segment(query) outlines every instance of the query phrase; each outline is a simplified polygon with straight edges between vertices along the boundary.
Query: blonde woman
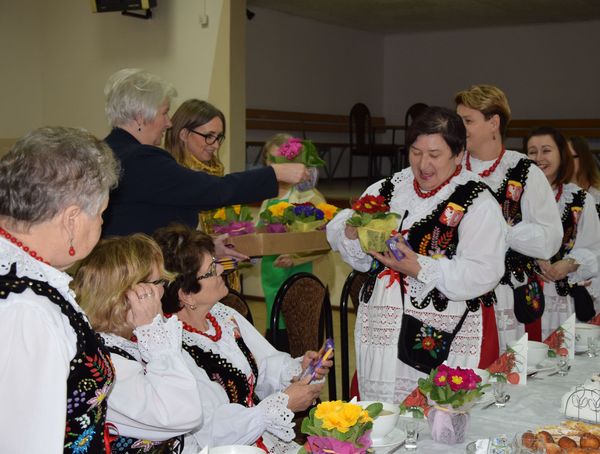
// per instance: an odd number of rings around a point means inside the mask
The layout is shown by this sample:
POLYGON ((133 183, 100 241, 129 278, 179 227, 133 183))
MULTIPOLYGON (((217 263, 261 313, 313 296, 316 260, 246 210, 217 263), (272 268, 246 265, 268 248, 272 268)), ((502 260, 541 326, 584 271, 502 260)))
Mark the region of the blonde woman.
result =
POLYGON ((210 395, 198 392, 195 378, 187 366, 181 346, 182 338, 182 324, 175 316, 167 321, 163 319, 161 304, 165 284, 171 276, 164 271, 162 251, 152 239, 141 233, 126 237, 119 237, 103 240, 82 263, 73 281, 73 287, 88 315, 93 328, 101 333, 116 370, 117 380, 108 400, 107 420, 111 425, 111 453, 180 453, 183 448, 183 435, 203 423, 204 408, 210 407, 210 395))

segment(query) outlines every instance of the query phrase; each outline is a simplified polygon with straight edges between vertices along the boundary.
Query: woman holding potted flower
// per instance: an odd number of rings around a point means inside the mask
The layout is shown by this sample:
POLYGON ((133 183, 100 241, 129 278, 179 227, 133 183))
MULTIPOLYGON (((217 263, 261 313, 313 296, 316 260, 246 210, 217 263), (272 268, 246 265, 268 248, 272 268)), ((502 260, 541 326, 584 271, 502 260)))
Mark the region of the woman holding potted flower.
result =
POLYGON ((332 249, 339 251, 346 262, 359 271, 370 271, 371 278, 363 287, 355 331, 358 381, 362 400, 400 402, 415 388, 418 378, 424 377, 446 357, 448 365, 472 368, 493 361, 498 355, 497 349, 487 347, 497 345, 497 333, 494 325, 484 325, 482 319, 483 306, 493 305, 492 291, 504 272, 504 259, 506 227, 498 205, 479 178, 461 166, 466 140, 465 128, 459 116, 450 110, 439 107, 429 107, 411 126, 407 132, 410 167, 369 187, 363 195, 381 196, 377 203, 385 203, 388 212, 396 214, 397 253, 361 249, 357 227, 346 223, 356 214, 351 210, 344 210, 328 224, 327 233, 332 249))

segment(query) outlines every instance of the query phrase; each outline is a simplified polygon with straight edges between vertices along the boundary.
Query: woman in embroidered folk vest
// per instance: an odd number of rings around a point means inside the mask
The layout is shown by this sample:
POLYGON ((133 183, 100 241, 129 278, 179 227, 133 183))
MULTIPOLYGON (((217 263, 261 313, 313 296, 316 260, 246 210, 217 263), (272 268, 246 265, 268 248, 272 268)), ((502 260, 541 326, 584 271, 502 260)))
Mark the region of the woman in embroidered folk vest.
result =
MULTIPOLYGON (((294 437, 292 418, 294 412, 306 409, 319 394, 323 384, 308 384, 308 377, 301 380, 295 380, 316 356, 317 352, 307 352, 302 358, 292 359, 289 354, 276 351, 242 315, 218 302, 228 291, 221 276, 223 269, 214 259, 214 243, 208 235, 180 224, 157 230, 155 237, 163 251, 167 270, 176 274, 175 280, 166 289, 163 304, 165 313, 177 314, 184 326, 183 347, 193 360, 191 368, 196 374, 202 394, 216 395, 220 406, 205 418, 204 424, 185 439, 186 446, 196 442, 198 448, 234 444, 254 444, 273 453, 297 452, 298 446, 290 442, 294 437)), ((327 373, 333 362, 327 361, 317 371, 319 379, 327 373)))
MULTIPOLYGON (((562 233, 560 219, 550 186, 542 172, 521 153, 505 149, 503 141, 511 114, 506 96, 499 88, 489 85, 475 85, 456 94, 457 113, 461 116, 467 131, 467 150, 463 162, 467 169, 479 175, 490 188, 499 204, 508 227, 505 274, 495 292, 496 299, 495 312, 501 352, 527 330, 530 339, 541 340, 541 316, 543 312, 543 299, 536 273, 536 259, 548 260, 559 250, 562 233)), ((486 322, 494 322, 486 317, 486 322)))
POLYGON ((89 253, 99 239, 103 212, 107 205, 109 190, 117 184, 118 166, 110 148, 84 130, 54 127, 37 129, 23 136, 0 161, 0 346, 0 429, 0 453, 105 453, 104 434, 105 430, 106 398, 114 381, 114 372, 109 355, 98 335, 92 330, 69 288, 70 278, 64 271, 89 253))
POLYGON ((588 322, 595 314, 592 298, 600 295, 597 278, 598 272, 598 261, 600 257, 600 223, 596 211, 593 197, 578 186, 570 182, 574 168, 573 159, 566 140, 556 129, 549 127, 540 127, 532 131, 524 138, 523 145, 529 158, 533 160, 542 171, 552 186, 561 217, 564 234, 561 247, 557 254, 549 260, 538 260, 541 275, 546 283, 543 288, 546 306, 542 321, 542 333, 544 339, 557 328, 571 315, 575 312, 579 321, 588 322))
POLYGON ((162 252, 154 240, 141 233, 125 237, 115 237, 103 240, 81 264, 74 278, 73 287, 82 306, 88 315, 93 328, 101 334, 108 349, 117 374, 117 380, 108 399, 107 421, 111 425, 109 438, 112 454, 154 454, 181 453, 183 448, 183 435, 200 425, 206 412, 212 412, 210 395, 201 395, 196 385, 196 379, 187 366, 181 346, 182 324, 175 316, 167 321, 163 319, 161 301, 164 290, 163 286, 170 277, 164 270, 162 252))
POLYGON ((339 251, 346 262, 359 271, 371 271, 371 279, 363 287, 355 331, 359 389, 362 399, 400 402, 415 388, 418 378, 425 376, 419 364, 404 356, 402 352, 417 352, 423 357, 438 360, 449 352, 448 363, 453 366, 476 367, 497 358, 498 351, 488 351, 483 340, 497 336, 496 332, 483 332, 481 304, 491 305, 493 301, 489 292, 496 286, 504 271, 503 263, 506 229, 498 204, 477 176, 469 172, 460 164, 465 145, 465 129, 459 116, 448 109, 430 106, 411 126, 407 132, 410 167, 369 187, 364 194, 381 195, 389 202, 390 210, 400 216, 398 230, 407 244, 397 243, 404 258, 398 260, 389 253, 382 254, 362 250, 354 228, 346 225, 352 210, 344 210, 329 223, 327 230, 328 239, 333 249, 339 251), (406 320, 421 327, 414 337, 406 336, 406 320), (455 330, 457 335, 452 339, 442 335, 455 330))

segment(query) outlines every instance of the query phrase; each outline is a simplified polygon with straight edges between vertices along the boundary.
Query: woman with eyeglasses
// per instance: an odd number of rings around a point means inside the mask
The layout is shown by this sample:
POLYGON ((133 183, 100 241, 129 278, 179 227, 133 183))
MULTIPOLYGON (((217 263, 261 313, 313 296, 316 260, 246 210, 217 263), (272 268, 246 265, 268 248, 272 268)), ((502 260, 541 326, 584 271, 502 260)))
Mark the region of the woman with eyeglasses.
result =
POLYGON ((587 323, 595 314, 593 299, 600 296, 597 279, 600 254, 600 226, 593 197, 583 189, 570 181, 573 175, 574 161, 566 140, 561 133, 552 127, 542 126, 531 131, 523 140, 523 147, 529 158, 541 169, 553 189, 556 203, 559 209, 564 233, 560 250, 549 260, 538 260, 541 276, 545 282, 543 289, 546 302, 546 308, 542 318, 542 336, 544 339, 574 313, 579 321, 587 323))
MULTIPOLYGON (((205 393, 216 394, 221 405, 211 414, 207 414, 201 427, 185 438, 186 447, 196 442, 198 448, 235 444, 253 444, 269 452, 297 452, 299 447, 290 442, 294 437, 292 417, 294 412, 307 409, 322 390, 323 383, 309 384, 310 377, 299 378, 318 354, 309 350, 303 357, 294 359, 288 354, 275 350, 257 330, 239 313, 218 302, 229 293, 221 276, 223 269, 214 259, 214 244, 209 235, 182 225, 173 225, 159 230, 153 235, 163 251, 166 269, 177 276, 166 289, 162 304, 164 312, 178 317, 184 324, 183 348, 193 360, 192 368, 199 376, 199 386, 205 393)), ((316 371, 316 378, 322 378, 328 373, 333 361, 325 361, 316 371)))
MULTIPOLYGON (((182 323, 175 317, 163 319, 161 300, 169 274, 164 270, 161 250, 151 238, 141 234, 103 240, 81 264, 73 281, 72 286, 94 329, 101 334, 115 368, 116 380, 108 399, 107 421, 111 453, 139 454, 144 453, 181 453, 183 448, 183 435, 201 424, 207 410, 213 407, 210 393, 199 394, 196 377, 185 362, 182 346, 182 323)), ((86 404, 73 400, 72 405, 86 404)))
MULTIPOLYGON (((199 211, 235 204, 257 202, 277 195, 277 181, 296 183, 310 177, 303 164, 276 164, 264 168, 217 177, 183 167, 166 151, 160 147, 163 134, 171 125, 169 113, 170 103, 177 94, 173 86, 159 77, 140 69, 122 69, 110 77, 105 88, 105 112, 113 129, 105 140, 114 151, 122 166, 122 176, 117 190, 112 194, 109 206, 104 217, 103 236, 137 233, 150 233, 173 222, 183 223, 195 228, 197 224, 199 211)), ((215 143, 223 140, 219 133, 207 133, 199 130, 194 136, 201 141, 215 143)))

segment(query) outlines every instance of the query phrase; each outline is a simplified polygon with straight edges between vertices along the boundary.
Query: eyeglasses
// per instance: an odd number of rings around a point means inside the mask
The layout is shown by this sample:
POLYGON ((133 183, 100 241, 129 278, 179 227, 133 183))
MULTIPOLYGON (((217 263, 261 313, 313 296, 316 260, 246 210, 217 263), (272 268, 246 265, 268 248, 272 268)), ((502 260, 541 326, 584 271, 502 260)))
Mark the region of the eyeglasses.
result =
POLYGON ((204 138, 207 145, 212 145, 216 143, 217 141, 220 146, 222 143, 225 139, 225 135, 221 134, 217 135, 211 134, 206 134, 190 129, 190 132, 203 137, 204 138))
POLYGON ((217 263, 216 259, 212 256, 212 261, 208 272, 203 275, 197 277, 198 281, 212 277, 216 276, 218 275, 217 268, 217 263))

